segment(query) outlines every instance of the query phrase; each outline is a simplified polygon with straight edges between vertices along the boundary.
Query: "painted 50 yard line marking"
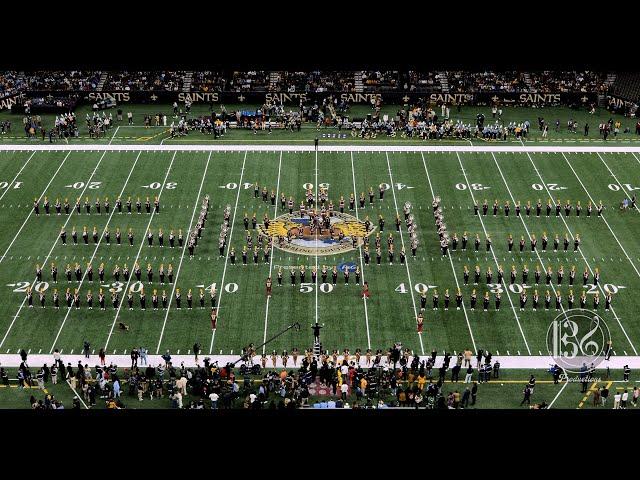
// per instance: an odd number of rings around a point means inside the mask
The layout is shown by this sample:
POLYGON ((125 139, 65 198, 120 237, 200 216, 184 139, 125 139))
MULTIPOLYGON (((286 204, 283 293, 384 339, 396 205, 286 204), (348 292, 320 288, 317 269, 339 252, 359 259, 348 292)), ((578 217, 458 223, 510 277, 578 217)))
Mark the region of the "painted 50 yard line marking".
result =
MULTIPOLYGON (((281 151, 279 157, 278 173, 276 193, 276 200, 274 210, 274 220, 277 216, 278 202, 280 201, 279 197, 280 179, 281 175, 282 155, 281 151)), ((265 343, 267 335, 270 298, 271 297, 267 297, 266 301, 263 343, 265 343)), ((270 261, 269 273, 269 277, 271 277, 272 273, 275 241, 272 237, 272 243, 270 261)), ((262 348, 262 352, 264 355, 266 346, 264 344, 262 348)))
MULTIPOLYGON (((26 294, 17 312, 14 316, 0 344, 0 347, 2 347, 8 336, 26 301, 26 294)), ((81 198, 84 194, 102 161, 107 152, 106 149, 99 159, 84 187, 80 195, 81 198)), ((46 265, 58 241, 58 234, 56 237, 50 250, 42 263, 46 265)), ((66 230, 66 227, 76 210, 72 210, 66 220, 63 226, 66 230)), ((32 289, 37 280, 36 277, 31 284, 32 289)), ((62 163, 58 170, 62 167, 62 163)), ((67 154, 66 160, 69 154, 67 154)))

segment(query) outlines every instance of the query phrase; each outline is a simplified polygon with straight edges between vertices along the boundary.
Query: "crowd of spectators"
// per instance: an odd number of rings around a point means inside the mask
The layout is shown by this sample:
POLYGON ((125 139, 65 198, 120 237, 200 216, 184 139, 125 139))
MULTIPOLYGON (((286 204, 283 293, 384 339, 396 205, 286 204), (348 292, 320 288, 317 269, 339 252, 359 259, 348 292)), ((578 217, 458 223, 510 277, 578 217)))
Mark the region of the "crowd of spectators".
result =
POLYGON ((179 71, 166 71, 162 72, 140 71, 133 72, 125 71, 119 72, 109 72, 103 88, 106 91, 167 91, 176 92, 182 89, 185 72, 179 71))
POLYGON ((24 77, 24 82, 27 89, 32 90, 61 91, 92 91, 97 88, 102 72, 98 71, 34 71, 32 72, 25 72, 24 77))
MULTIPOLYGON (((191 92, 229 91, 242 93, 247 91, 295 93, 314 92, 360 92, 368 93, 396 91, 421 92, 446 92, 448 86, 448 93, 479 92, 540 93, 576 92, 607 92, 606 73, 588 71, 576 72, 541 71, 531 72, 503 71, 498 72, 428 71, 316 71, 307 72, 260 71, 255 70, 242 72, 192 71, 191 92)), ((22 83, 17 72, 6 72, 0 75, 0 96, 24 87, 34 90, 88 91, 97 89, 102 72, 85 72, 81 71, 59 72, 26 72, 22 83)), ((151 72, 147 71, 125 72, 108 72, 103 91, 181 91, 187 72, 179 71, 151 72)))
POLYGON ((0 98, 13 95, 18 92, 24 87, 24 83, 16 71, 9 71, 5 72, 0 72, 0 98))

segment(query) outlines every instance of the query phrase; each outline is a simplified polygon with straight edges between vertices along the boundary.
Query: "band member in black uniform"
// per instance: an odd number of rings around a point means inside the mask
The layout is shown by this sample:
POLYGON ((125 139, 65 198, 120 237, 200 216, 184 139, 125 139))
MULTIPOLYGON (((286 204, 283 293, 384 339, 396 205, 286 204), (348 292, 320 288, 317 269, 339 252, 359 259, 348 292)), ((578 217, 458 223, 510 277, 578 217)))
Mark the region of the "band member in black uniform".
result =
POLYGON ((72 278, 72 272, 71 268, 69 264, 68 263, 65 269, 65 275, 67 279, 67 282, 70 283, 72 278))
POLYGON ((494 202, 493 207, 493 216, 496 217, 499 208, 499 204, 497 198, 494 202))
POLYGON ((334 265, 333 269, 332 270, 332 284, 334 287, 337 283, 337 281, 338 273, 337 266, 334 265))
POLYGON ((612 294, 608 292, 605 298, 605 311, 609 311, 611 306, 612 300, 612 294))
POLYGON ((464 285, 468 285, 469 279, 470 274, 467 266, 465 265, 463 268, 464 285))
POLYGON ((576 216, 579 217, 580 217, 581 211, 582 210, 581 203, 580 201, 577 201, 576 208, 576 216))
POLYGON ((462 300, 463 300, 461 291, 459 288, 456 293, 456 310, 460 310, 462 306, 462 300))
POLYGON ((43 204, 45 211, 46 215, 49 216, 50 214, 50 203, 47 197, 45 195, 43 204))
POLYGON ((125 282, 129 282, 130 276, 130 272, 126 263, 125 265, 124 263, 122 272, 125 282))
POLYGON ((561 285, 563 280, 564 274, 564 270, 562 264, 559 268, 559 269, 557 272, 557 284, 560 285, 561 285))
POLYGON ((555 205, 556 218, 557 217, 559 217, 561 213, 562 207, 561 200, 560 202, 559 198, 555 205))
POLYGON ((476 217, 479 213, 479 207, 476 200, 475 202, 474 200, 474 214, 476 217))
POLYGON ((400 251, 400 262, 401 264, 405 264, 406 259, 406 255, 404 247, 402 247, 400 251))
POLYGON ((600 302, 599 292, 595 292, 595 294, 593 300, 593 310, 598 310, 600 302))
POLYGON ((95 206, 97 214, 100 215, 101 213, 101 204, 99 198, 100 197, 97 197, 95 202, 95 206))
POLYGON ((153 269, 150 263, 147 266, 147 274, 148 282, 149 284, 153 283, 153 269))
POLYGON ((483 309, 485 312, 488 311, 490 302, 489 292, 485 292, 483 299, 483 309))
POLYGON ((594 272, 594 285, 598 285, 600 281, 600 273, 598 268, 596 268, 594 272))
POLYGON ((575 238, 574 239, 574 252, 578 251, 578 250, 580 243, 581 243, 579 234, 576 234, 575 238))
POLYGON ((510 273, 510 283, 511 285, 515 284, 516 279, 517 275, 517 271, 515 265, 512 265, 512 267, 510 273))
POLYGON ((568 234, 565 234, 563 242, 564 251, 567 251, 568 249, 569 243, 568 234))
POLYGON ((461 239, 462 241, 462 251, 466 251, 467 244, 468 240, 468 237, 467 232, 464 232, 461 239))
POLYGON ((349 267, 344 267, 343 272, 344 278, 344 282, 345 286, 348 286, 349 284, 349 275, 350 277, 349 267))
POLYGON ((596 208, 597 208, 597 213, 600 218, 602 216, 603 208, 604 208, 602 202, 603 201, 600 201, 596 208))
POLYGON ((506 201, 504 207, 504 213, 505 217, 508 217, 510 212, 510 205, 509 201, 506 201))
POLYGON ((180 289, 178 288, 175 293, 175 299, 176 307, 177 309, 181 309, 181 296, 180 289))
POLYGON ((193 305, 193 297, 191 289, 189 289, 187 295, 187 305, 189 310, 191 310, 193 305))
POLYGON ((41 282, 42 280, 42 269, 39 264, 36 264, 36 280, 37 282, 41 282))
POLYGON ((557 311, 561 310, 562 306, 562 296, 560 291, 558 289, 555 293, 555 307, 556 311, 557 311))
POLYGON ((484 202, 482 202, 482 214, 485 218, 487 216, 487 212, 489 209, 489 203, 488 205, 487 200, 485 197, 484 202))
POLYGON ((548 237, 546 233, 547 232, 543 232, 543 236, 541 237, 542 243, 542 251, 545 252, 546 252, 547 247, 548 243, 548 237))
POLYGON ((120 271, 120 267, 116 264, 113 271, 113 275, 115 282, 119 282, 120 280, 120 276, 121 272, 120 271))
POLYGON ((586 295, 586 291, 583 290, 579 300, 580 302, 580 308, 585 309, 586 307, 587 299, 586 295))
POLYGON ((436 289, 435 291, 434 289, 432 296, 432 300, 433 310, 437 310, 439 306, 439 296, 436 289))
POLYGON ((73 304, 76 310, 80 308, 80 304, 79 291, 78 289, 75 289, 73 297, 73 304))
POLYGON ((568 305, 568 309, 573 309, 574 301, 575 301, 575 297, 573 293, 573 290, 569 290, 569 292, 567 298, 568 305))
POLYGON ((141 310, 145 311, 146 309, 146 294, 144 293, 144 289, 141 289, 140 291, 139 298, 140 306, 141 310))
POLYGON ((492 283, 493 275, 491 268, 492 267, 487 267, 486 275, 485 276, 486 280, 486 284, 490 284, 492 283))
POLYGON ((150 214, 151 212, 151 203, 148 196, 147 195, 145 202, 145 209, 147 214, 150 214))
POLYGON ((26 297, 28 305, 28 308, 33 308, 33 296, 32 289, 29 285, 26 290, 26 297))
POLYGON ((105 230, 103 236, 107 245, 110 245, 110 233, 107 226, 106 228, 105 226, 105 230))
POLYGON ((153 234, 151 229, 148 229, 147 235, 148 245, 151 247, 153 244, 153 234))
MULTIPOLYGON (((190 239, 188 243, 188 247, 189 255, 190 258, 194 258, 194 251, 195 245, 195 241, 196 240, 190 239)), ((224 249, 224 243, 222 247, 221 246, 222 252, 224 249)))
POLYGON ((163 290, 161 298, 162 306, 162 308, 166 310, 168 305, 168 298, 165 290, 163 290))
POLYGON ((529 270, 527 265, 525 264, 522 271, 522 283, 523 285, 527 285, 528 279, 529 270))
POLYGON ((74 270, 75 276, 77 282, 80 282, 82 278, 82 271, 80 265, 77 263, 76 262, 74 270))
POLYGON ((498 312, 500 310, 501 300, 501 295, 498 291, 496 294, 495 292, 495 308, 498 312))
POLYGON ((259 265, 258 264, 258 262, 259 254, 257 244, 253 249, 253 261, 255 266, 259 265))
POLYGON ((470 297, 470 308, 473 312, 474 311, 477 303, 477 296, 476 291, 474 288, 470 297))
POLYGON ((369 202, 370 206, 373 206, 374 200, 374 192, 373 187, 370 186, 369 189, 368 193, 369 197, 369 202))
POLYGON ((474 272, 474 285, 478 285, 480 280, 481 273, 479 265, 476 265, 474 272))
POLYGON ((504 275, 504 271, 502 265, 498 265, 497 274, 497 282, 498 284, 502 284, 503 283, 504 275))
POLYGON ((508 251, 512 253, 514 242, 512 235, 510 234, 508 237, 507 241, 508 245, 508 251))
POLYGON ((129 244, 132 248, 134 244, 134 234, 132 229, 130 228, 128 232, 128 238, 129 244))
POLYGON ((160 213, 159 198, 160 197, 156 196, 154 198, 154 210, 155 214, 159 214, 160 213))
POLYGON ((66 199, 65 197, 63 206, 66 215, 69 215, 70 211, 70 205, 67 197, 66 199))
POLYGON ((383 201, 384 195, 385 190, 384 185, 381 184, 379 188, 379 200, 382 201, 383 201))
POLYGON ((105 271, 104 267, 104 263, 102 263, 99 265, 98 272, 99 279, 101 283, 104 282, 104 273, 105 271))
POLYGON ((116 309, 118 308, 119 304, 119 297, 118 293, 114 291, 113 293, 112 291, 112 296, 111 296, 113 308, 116 309))
POLYGON ((360 208, 363 209, 365 208, 365 193, 363 192, 362 191, 359 197, 359 200, 360 208))
POLYGON ((551 296, 549 290, 547 290, 545 294, 545 300, 544 298, 545 306, 545 310, 549 310, 551 302, 551 296))
POLYGON ((525 246, 525 240, 523 236, 521 236, 521 238, 519 242, 519 250, 521 254, 524 250, 525 246))
POLYGON ((153 290, 152 299, 152 306, 154 311, 157 310, 158 310, 159 300, 158 296, 157 291, 156 289, 153 290))
POLYGON ((199 294, 199 299, 200 309, 204 309, 205 307, 205 295, 203 289, 200 289, 199 294))
POLYGON ((537 310, 539 306, 539 295, 537 290, 534 290, 534 293, 532 297, 532 306, 534 311, 538 311, 537 310))
POLYGON ((290 270, 290 276, 291 286, 294 287, 295 287, 296 279, 296 274, 295 267, 291 267, 290 270))
POLYGON ((142 203, 139 197, 137 197, 135 205, 136 205, 137 214, 141 215, 142 203))
POLYGON ((487 235, 486 240, 486 250, 488 253, 491 249, 491 244, 492 242, 489 235, 488 237, 487 235))
POLYGON ((101 310, 105 310, 105 296, 102 289, 100 287, 99 291, 98 300, 100 307, 101 310))
POLYGON ((553 274, 551 266, 549 266, 546 272, 546 285, 550 285, 551 283, 552 276, 553 274))
POLYGON ((60 202, 58 198, 56 198, 55 207, 56 213, 58 216, 61 215, 61 209, 62 207, 60 202))
POLYGON ((520 298, 520 311, 524 311, 527 301, 527 295, 525 290, 523 290, 523 291, 520 295, 519 300, 520 298))
POLYGON ((158 243, 161 248, 164 246, 164 237, 162 229, 159 229, 158 234, 158 243))
POLYGON ((94 244, 97 244, 99 239, 99 235, 97 229, 98 228, 94 226, 92 233, 92 238, 94 242, 94 244))
POLYGON ((381 260, 382 256, 381 253, 381 249, 382 248, 378 247, 376 249, 376 261, 378 266, 382 265, 381 264, 381 260))
POLYGON ((479 251, 480 241, 479 234, 476 234, 476 236, 474 240, 474 248, 476 252, 479 251))
POLYGON ((66 245, 66 232, 64 228, 65 227, 62 227, 60 232, 59 236, 61 240, 63 245, 66 245))
POLYGON ((89 310, 91 310, 93 307, 93 295, 91 290, 90 289, 87 293, 86 298, 87 305, 89 310))

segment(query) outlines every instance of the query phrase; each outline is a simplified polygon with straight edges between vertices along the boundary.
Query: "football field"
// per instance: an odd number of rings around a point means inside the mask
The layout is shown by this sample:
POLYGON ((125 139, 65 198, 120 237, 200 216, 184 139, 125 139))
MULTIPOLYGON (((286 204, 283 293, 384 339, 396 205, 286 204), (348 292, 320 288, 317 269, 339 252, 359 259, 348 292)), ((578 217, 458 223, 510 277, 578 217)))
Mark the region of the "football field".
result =
POLYGON ((577 300, 585 290, 589 309, 597 292, 601 300, 598 311, 610 330, 615 356, 637 356, 640 345, 640 320, 634 314, 640 307, 640 219, 637 209, 620 210, 620 203, 640 191, 640 151, 637 147, 571 146, 514 146, 389 147, 377 146, 261 146, 125 145, 1 146, 0 160, 0 354, 15 354, 23 348, 33 354, 48 354, 58 349, 64 354, 79 354, 86 340, 96 354, 101 347, 110 355, 125 355, 134 347, 145 347, 152 353, 189 354, 197 342, 208 355, 235 355, 251 342, 257 346, 297 321, 301 331, 289 330, 268 344, 264 353, 309 349, 313 344, 312 323, 320 322, 323 350, 386 350, 398 341, 419 355, 483 349, 500 356, 547 356, 547 329, 556 315, 554 295, 561 291, 564 309, 571 288, 577 300), (280 196, 293 197, 295 215, 308 190, 326 189, 336 212, 342 195, 347 206, 335 226, 349 238, 369 218, 371 261, 366 266, 362 246, 310 236, 305 243, 275 244, 266 262, 261 249, 256 264, 251 252, 244 267, 241 252, 246 243, 245 217, 256 215, 258 227, 248 229, 254 245, 265 214, 270 218, 272 230, 286 234, 297 220, 281 207, 280 196), (204 196, 211 198, 208 219, 192 259, 186 247, 169 248, 169 231, 185 235, 195 226, 204 196), (433 197, 439 197, 448 232, 470 237, 465 252, 460 247, 442 256, 432 208, 433 197), (417 226, 418 249, 414 258, 405 222, 397 233, 395 219, 409 203, 417 226), (113 278, 114 267, 132 269, 137 261, 142 271, 142 281, 113 278), (228 249, 220 256, 218 242, 226 207, 230 212, 228 249), (215 330, 211 326, 209 292, 212 285, 217 289, 218 319, 215 330), (152 291, 165 292, 170 301, 167 308, 152 309, 152 291), (159 283, 159 265, 174 268, 174 282, 159 283), (80 309, 66 307, 66 289, 80 293, 80 309), (416 325, 422 291, 427 297, 422 334, 416 325), (134 201, 133 214, 114 209, 117 197, 134 201), (311 282, 311 269, 329 268, 328 281, 311 282), (362 299, 362 285, 356 285, 355 268, 369 285, 370 299, 362 299), (81 280, 66 281, 65 267, 82 268, 81 280), (563 205, 560 215, 545 213, 548 199, 563 205), (56 199, 71 203, 70 213, 55 214, 56 199), (490 208, 486 216, 474 214, 474 201, 481 205, 486 198, 490 208), (382 264, 376 262, 374 237, 381 233, 382 264), (111 210, 96 213, 95 201, 107 197, 111 210), (266 202, 254 196, 254 184, 270 192, 266 202), (389 263, 387 241, 391 233, 395 249, 394 264, 389 263), (268 276, 275 279, 271 299, 264 292, 268 276), (106 310, 97 307, 98 290, 106 293, 106 310), (540 294, 542 307, 532 311, 533 290, 540 294), (122 302, 116 309, 111 303, 111 291, 118 291, 122 302), (475 288, 479 303, 473 311, 468 299, 475 288), (490 308, 483 312, 482 301, 485 291, 490 293, 490 308), (460 287, 464 307, 456 310, 455 295, 460 287), (60 309, 53 309, 53 289, 60 294, 60 309), (34 287, 32 309, 25 296, 28 286, 34 287), (86 293, 93 291, 94 309, 87 309, 86 293), (134 309, 127 308, 126 293, 134 292, 134 309), (520 293, 529 294, 525 310, 520 310, 520 293), (438 310, 433 310, 432 297, 435 290, 440 295, 438 310), (546 291, 553 297, 549 311, 543 307, 546 291), (146 310, 140 309, 139 292, 146 292, 146 310), (58 268, 57 284, 50 275, 52 261, 58 268), (336 285, 332 285, 331 270, 335 265, 339 271, 336 285), (449 310, 443 309, 446 290, 452 296, 449 310), (44 196, 51 202, 51 215, 44 214, 44 196), (78 246, 70 239, 73 226, 79 232, 78 246), (505 270, 504 282, 497 283, 498 265, 505 270), (503 295, 500 310, 495 310, 495 293, 503 295), (43 266, 43 280, 36 280, 36 264, 43 266), (575 284, 569 287, 569 271, 575 265, 575 284), (187 309, 187 291, 193 292, 193 309, 187 309), (97 269, 104 263, 105 281, 98 280, 97 269), (181 309, 173 301, 178 288, 182 295, 181 309), (87 264, 93 264, 93 282, 85 274, 87 264), (533 283, 536 267, 542 272, 539 286, 533 283), (122 231, 122 245, 115 244, 115 229, 122 231), (550 245, 542 252, 541 237, 546 233, 550 245), (90 234, 86 246, 80 235, 85 226, 90 234), (605 295, 614 297, 609 311, 605 311, 605 295), (227 254, 231 246, 237 251, 234 265, 227 254), (480 281, 474 286, 474 267, 480 267, 480 281), (521 277, 525 264, 530 271, 526 285, 521 277), (547 286, 544 272, 552 268, 552 282, 547 286), (164 247, 158 246, 158 229, 164 232, 164 247), (507 248, 508 234, 515 238, 512 253, 507 248), (404 264, 398 256, 403 245, 408 255, 404 264), (467 286, 462 273, 466 265, 471 273, 467 286), (206 306, 200 308, 199 291, 203 288, 206 306), (59 237, 62 227, 68 233, 65 246, 59 237), (566 275, 559 285, 557 271, 562 266, 566 275), (529 239, 538 238, 537 250, 531 251, 529 239), (146 213, 144 201, 150 197, 152 213, 146 213), (157 214, 152 207, 156 195, 161 205, 157 214), (41 308, 38 291, 45 293, 45 308, 41 308), (135 202, 140 197, 143 213, 136 213, 135 202), (563 206, 568 200, 573 208, 567 217, 563 206), (154 233, 153 245, 149 247, 145 233, 154 233), (496 217, 491 209, 495 199, 500 204, 496 217), (534 213, 538 199, 543 206, 540 216, 534 213), (597 269, 602 277, 596 286, 592 280, 597 269), (516 217, 515 202, 521 202, 522 214, 516 217), (301 283, 300 266, 306 267, 305 283, 301 283), (348 208, 351 193, 357 198, 353 209, 348 208), (554 253, 553 240, 557 234, 561 244, 554 253), (601 201, 605 209, 600 217, 595 208, 601 201), (291 286, 290 269, 296 272, 295 286, 291 286), (476 234, 481 238, 478 251, 473 247, 476 234), (81 199, 80 214, 73 207, 77 198, 81 199), (485 248, 487 235, 493 240, 490 251, 485 248), (523 253, 518 249, 521 236, 526 241, 523 253), (34 198, 40 205, 39 216, 33 210, 34 198), (582 204, 582 215, 576 216, 576 202, 582 204), (364 208, 357 202, 362 191, 365 196, 364 208), (105 228, 111 233, 109 245, 103 236, 105 228), (503 212, 506 201, 512 206, 508 216, 503 212), (154 270, 151 283, 147 277, 147 266, 154 270), (528 201, 533 207, 530 216, 524 212, 528 201), (135 236, 131 246, 127 237, 130 228, 135 236), (587 217, 587 203, 593 203, 593 213, 587 217), (94 226, 99 236, 96 244, 91 236, 94 226), (516 270, 516 280, 510 284, 511 268, 516 270), (84 206, 86 197, 92 208, 88 215, 84 206), (282 287, 275 280, 282 267, 282 287), (562 243, 566 235, 570 243, 566 252, 562 243), (347 286, 342 271, 351 271, 347 286), (121 322, 129 326, 128 332, 117 327, 121 322), (582 240, 574 252, 574 238, 582 240), (487 284, 487 268, 494 272, 487 284))

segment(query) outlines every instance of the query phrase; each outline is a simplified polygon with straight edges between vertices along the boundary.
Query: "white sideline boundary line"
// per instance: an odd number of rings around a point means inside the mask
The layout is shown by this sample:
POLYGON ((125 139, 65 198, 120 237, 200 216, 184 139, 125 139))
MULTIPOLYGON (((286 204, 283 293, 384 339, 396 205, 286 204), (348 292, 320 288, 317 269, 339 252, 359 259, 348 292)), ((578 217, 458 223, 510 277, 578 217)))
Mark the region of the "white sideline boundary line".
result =
MULTIPOLYGON (((228 263, 229 253, 229 248, 233 239, 233 234, 237 212, 238 204, 241 191, 242 191, 243 179, 245 169, 247 154, 248 153, 245 149, 239 182, 238 183, 238 190, 235 203, 229 235, 229 242, 226 246, 225 258, 225 262, 219 291, 220 293, 217 310, 218 314, 218 320, 220 320, 219 314, 221 309, 223 293, 225 290, 225 286, 224 282, 228 263)), ((209 355, 212 354, 217 328, 217 323, 216 328, 212 330, 211 345, 210 343, 209 355)))
MULTIPOLYGON (((0 265, 6 257, 10 249, 20 235, 23 229, 33 213, 33 208, 31 208, 28 215, 9 245, 4 253, 0 259, 0 265)), ((55 172, 50 179, 48 183, 36 201, 40 202, 46 193, 53 181, 57 176, 59 172, 69 156, 71 152, 68 152, 65 156, 55 172)))
MULTIPOLYGON (((621 153, 640 154, 640 146, 535 146, 523 145, 519 147, 515 145, 502 146, 494 145, 480 145, 476 146, 460 145, 451 146, 413 145, 348 145, 318 145, 318 152, 390 152, 493 152, 513 153, 518 152, 543 153, 621 153)), ((205 145, 183 144, 160 145, 116 144, 118 145, 98 144, 77 145, 73 144, 56 145, 42 144, 32 145, 22 144, 16 145, 0 144, 0 151, 51 151, 55 152, 74 151, 88 152, 95 151, 181 151, 196 152, 200 151, 235 152, 314 152, 315 148, 311 145, 247 145, 243 144, 205 145)))
MULTIPOLYGON (((363 294, 363 300, 365 316, 366 327, 367 335, 368 349, 371 349, 370 331, 368 314, 368 310, 366 298, 363 294)), ((355 199, 357 190, 356 185, 355 176, 355 172, 353 156, 353 152, 350 152, 350 157, 352 170, 353 184, 353 189, 354 199, 355 199)), ((365 281, 363 260, 362 251, 362 246, 358 245, 359 253, 361 275, 361 279, 363 286, 365 281)), ((355 208, 356 218, 359 222, 358 202, 356 200, 354 203, 355 208)))
MULTIPOLYGON (((278 202, 280 202, 279 193, 280 195, 280 180, 281 176, 282 156, 282 152, 280 152, 279 159, 278 174, 276 192, 276 200, 274 210, 274 220, 277 216, 278 206, 278 202)), ((267 297, 266 302, 265 313, 265 317, 263 339, 263 343, 265 343, 267 338, 270 297, 267 297)), ((275 243, 275 241, 272 237, 272 244, 270 258, 269 274, 269 278, 272 276, 273 262, 275 243)), ((266 345, 263 345, 262 350, 262 354, 265 354, 266 345)), ((273 288, 273 281, 272 283, 272 290, 273 288)))
MULTIPOLYGON (((500 361, 500 369, 542 369, 547 370, 556 363, 554 359, 547 355, 536 355, 532 356, 522 355, 494 355, 492 359, 500 361)), ((205 356, 209 357, 212 363, 217 361, 220 366, 236 361, 241 357, 238 355, 199 355, 199 362, 196 362, 193 354, 187 355, 182 354, 176 355, 171 354, 172 365, 177 366, 184 362, 185 367, 203 366, 203 360, 205 356)), ((625 364, 633 370, 640 369, 640 356, 612 356, 609 361, 604 360, 595 367, 601 370, 608 367, 612 370, 621 370, 625 364)), ((87 358, 80 354, 71 355, 63 353, 61 358, 65 364, 77 365, 79 361, 93 369, 101 361, 96 353, 87 358)), ((115 355, 106 354, 106 364, 112 363, 120 368, 127 368, 131 363, 130 355, 119 354, 115 355)), ((33 354, 28 356, 28 364, 32 366, 39 366, 45 363, 52 365, 53 355, 49 354, 33 354)), ((0 354, 0 363, 4 367, 18 367, 21 363, 20 354, 0 354)), ((147 354, 147 364, 153 367, 166 364, 160 355, 147 354)), ((283 368, 282 357, 278 354, 276 362, 276 368, 283 368)), ((442 365, 443 356, 439 354, 436 358, 436 366, 442 365)), ((260 364, 261 356, 256 354, 253 358, 253 364, 260 364)), ((288 371, 294 366, 290 355, 287 367, 288 371)), ((360 362, 361 366, 366 367, 366 360, 363 355, 360 362)), ((387 365, 387 359, 384 355, 381 360, 381 365, 387 365)), ((426 361, 431 356, 419 356, 421 361, 426 361)), ((304 356, 299 354, 297 366, 299 366, 304 356)), ((270 358, 267 364, 267 368, 273 368, 270 358)), ((339 354, 338 363, 345 357, 339 354)), ((475 355, 471 361, 475 367, 475 355)), ((351 355, 350 360, 355 360, 355 356, 351 355)), ((584 361, 591 362, 591 358, 584 361)), ((478 370, 474 368, 474 375, 478 370)))
MULTIPOLYGON (((473 347, 473 353, 478 351, 465 305, 464 299, 463 298, 462 307, 463 311, 470 335, 473 347)), ((435 201, 435 193, 427 167, 425 158, 423 153, 421 152, 422 161, 425 171, 430 189, 432 197, 435 201)), ((453 273, 457 289, 460 290, 459 282, 452 259, 450 250, 447 250, 448 256, 453 273)), ((431 211, 433 215, 433 211, 431 210, 431 211)))
MULTIPOLYGON (((189 226, 187 232, 189 236, 192 229, 196 211, 202 206, 202 202, 201 195, 204 182, 208 169, 212 153, 213 152, 209 152, 201 182, 197 195, 189 226)), ((169 298, 173 299, 177 285, 178 279, 183 261, 188 242, 184 242, 180 259, 173 284, 172 290, 169 298)), ((170 310, 173 302, 170 302, 166 310, 161 332, 156 351, 157 354, 159 352, 170 310)))
MULTIPOLYGON (((611 304, 610 310, 617 322, 622 332, 629 343, 636 356, 638 353, 634 345, 621 322, 612 305, 611 304)), ((547 185, 542 177, 531 156, 527 151, 526 153, 529 160, 540 180, 544 186, 549 199, 555 204, 553 197, 550 192, 547 185)), ((578 250, 591 274, 594 275, 594 271, 585 256, 581 246, 578 250)), ((575 239, 575 236, 569 227, 564 216, 561 213, 560 216, 568 232, 572 239, 575 239)), ((606 297, 606 293, 599 281, 598 287, 604 297, 606 297)), ((496 157, 492 154, 498 168, 500 170, 496 157)), ((511 194, 513 203, 515 204, 515 200, 511 194)), ((525 223, 521 216, 522 222, 525 223)), ((500 172, 504 180, 501 170, 500 172)))
MULTIPOLYGON (((88 263, 93 264, 95 257, 104 237, 104 234, 116 210, 115 206, 114 204, 112 210, 103 229, 96 245, 93 253, 88 263)), ((54 340, 49 353, 52 353, 68 318, 73 308, 68 308, 61 325, 54 340)), ((127 185, 136 166, 139 158, 142 152, 138 152, 131 169, 126 179, 118 198, 119 198, 123 195, 127 185)), ((87 270, 85 268, 80 282, 77 287, 79 293, 87 274, 87 270)))
MULTIPOLYGON (((531 356, 531 351, 515 307, 508 288, 505 278, 503 276, 502 283, 504 287, 504 292, 510 304, 513 311, 518 328, 524 341, 527 351, 531 356)), ((467 188, 471 196, 473 203, 476 204, 475 196, 472 189, 465 169, 460 156, 457 152, 457 157, 462 172, 464 176, 467 188)), ((486 238, 490 237, 489 236, 485 227, 483 219, 481 215, 477 215, 478 219, 479 219, 486 238)), ((493 243, 490 248, 497 269, 500 265, 495 253, 493 243)))
MULTIPOLYGON (((409 261, 405 261, 405 265, 406 267, 409 284, 409 289, 411 293, 411 297, 413 305, 414 315, 414 324, 417 325, 418 312, 416 306, 414 295, 414 291, 413 284, 410 273, 409 265, 409 261)), ((392 191, 395 207, 396 214, 400 216, 400 213, 395 192, 395 185, 393 180, 391 166, 388 153, 386 153, 386 159, 387 163, 390 182, 390 188, 392 191)), ((420 342, 421 352, 424 356, 424 348, 422 336, 418 332, 418 337, 420 342)), ((404 239, 402 231, 403 227, 401 227, 400 232, 400 237, 403 249, 405 247, 404 239)))
MULTIPOLYGON (((130 275, 129 279, 122 291, 122 295, 107 339, 104 348, 106 352, 113 332, 113 331, 126 296, 129 292, 131 281, 134 277, 134 275, 130 275)), ((142 248, 143 248, 146 237, 156 212, 155 207, 151 214, 146 228, 141 236, 140 246, 135 259, 132 265, 135 266, 139 259, 142 248)), ((167 170, 160 190, 158 194, 158 200, 160 200, 173 165, 177 152, 175 151, 171 159, 171 161, 167 170)), ((174 301, 170 297, 169 301, 174 301)))
MULTIPOLYGON (((4 344, 14 324, 26 302, 27 298, 25 294, 17 312, 14 316, 5 334, 0 343, 0 347, 4 344)), ((84 194, 107 152, 106 150, 105 150, 97 162, 82 191, 79 195, 81 198, 84 194)), ((59 239, 59 235, 56 235, 55 239, 51 248, 42 264, 46 265, 59 239)), ((63 226, 66 230, 66 227, 75 212, 75 208, 68 216, 63 226)), ((31 289, 36 284, 37 278, 34 278, 30 285, 31 289)))

